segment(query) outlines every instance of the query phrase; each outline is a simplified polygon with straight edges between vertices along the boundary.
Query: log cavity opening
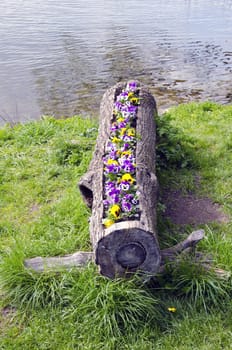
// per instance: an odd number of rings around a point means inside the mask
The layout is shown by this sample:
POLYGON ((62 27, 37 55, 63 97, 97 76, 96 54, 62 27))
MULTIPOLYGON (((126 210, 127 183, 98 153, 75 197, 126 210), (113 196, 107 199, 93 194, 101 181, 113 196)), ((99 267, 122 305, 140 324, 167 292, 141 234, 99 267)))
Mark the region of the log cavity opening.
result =
POLYGON ((92 208, 93 200, 93 193, 91 189, 86 186, 82 184, 80 184, 79 187, 81 193, 85 201, 85 202, 89 208, 92 208))
POLYGON ((117 261, 122 267, 127 269, 136 268, 138 267, 145 261, 146 257, 146 251, 142 245, 143 244, 141 244, 137 242, 131 242, 129 243, 124 245, 120 247, 116 253, 116 257, 117 261))

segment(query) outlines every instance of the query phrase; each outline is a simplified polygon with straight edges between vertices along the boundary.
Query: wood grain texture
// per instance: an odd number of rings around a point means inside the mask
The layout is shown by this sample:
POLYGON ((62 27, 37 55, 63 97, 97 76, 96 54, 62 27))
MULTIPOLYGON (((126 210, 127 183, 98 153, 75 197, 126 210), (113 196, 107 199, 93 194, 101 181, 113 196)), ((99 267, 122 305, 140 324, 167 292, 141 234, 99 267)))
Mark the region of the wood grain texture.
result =
POLYGON ((24 260, 24 267, 32 269, 38 272, 49 271, 57 271, 60 269, 70 269, 74 267, 81 267, 87 265, 88 263, 93 261, 93 253, 91 252, 83 252, 79 251, 72 254, 64 256, 50 257, 37 257, 29 259, 24 260))

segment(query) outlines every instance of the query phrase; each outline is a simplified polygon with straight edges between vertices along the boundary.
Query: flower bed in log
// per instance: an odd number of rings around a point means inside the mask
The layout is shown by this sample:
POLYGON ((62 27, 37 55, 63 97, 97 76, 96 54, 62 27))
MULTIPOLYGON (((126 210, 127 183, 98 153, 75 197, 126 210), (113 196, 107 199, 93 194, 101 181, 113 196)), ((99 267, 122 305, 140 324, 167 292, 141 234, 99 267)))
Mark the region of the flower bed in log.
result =
POLYGON ((136 182, 136 143, 137 139, 136 130, 136 122, 138 106, 140 102, 138 85, 134 82, 129 82, 126 87, 116 98, 114 103, 113 110, 112 121, 110 129, 110 136, 106 146, 106 152, 103 157, 104 171, 103 181, 104 185, 103 200, 104 207, 103 224, 106 228, 119 221, 135 219, 139 219, 139 205, 138 192, 136 182))

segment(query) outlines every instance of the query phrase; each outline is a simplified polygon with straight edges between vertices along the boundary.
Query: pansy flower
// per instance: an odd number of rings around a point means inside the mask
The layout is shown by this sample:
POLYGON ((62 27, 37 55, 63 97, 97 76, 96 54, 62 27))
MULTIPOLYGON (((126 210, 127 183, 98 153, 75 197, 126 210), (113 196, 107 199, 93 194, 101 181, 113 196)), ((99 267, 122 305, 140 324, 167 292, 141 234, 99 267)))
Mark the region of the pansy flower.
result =
POLYGON ((116 152, 117 148, 116 145, 113 143, 109 141, 107 144, 106 148, 106 152, 111 152, 109 151, 115 150, 116 152))
POLYGON ((120 213, 121 209, 119 205, 116 204, 112 206, 109 211, 111 215, 112 213, 113 217, 118 218, 120 213))
POLYGON ((135 166, 131 161, 126 159, 123 163, 122 168, 126 173, 134 173, 135 171, 135 166))
POLYGON ((137 88, 137 86, 136 82, 129 82, 127 87, 129 91, 130 91, 134 92, 137 88))
POLYGON ((132 204, 131 203, 126 201, 122 201, 122 210, 126 212, 130 212, 132 208, 132 204))
POLYGON ((123 141, 129 143, 127 142, 131 142, 135 139, 132 137, 127 135, 123 135, 122 139, 123 141))
POLYGON ((106 218, 107 219, 103 219, 103 225, 107 228, 108 228, 114 224, 114 220, 106 218))
POLYGON ((115 188, 115 183, 112 181, 105 181, 105 185, 104 188, 105 186, 105 191, 109 190, 113 188, 115 188))
POLYGON ((103 199, 103 204, 106 209, 108 209, 110 205, 110 201, 106 199, 104 201, 103 199))
POLYGON ((127 181, 121 181, 119 185, 119 189, 122 191, 128 191, 130 188, 131 183, 127 181))
POLYGON ((124 143, 122 147, 121 146, 121 151, 124 152, 124 151, 128 151, 130 147, 129 143, 124 143))
POLYGON ((125 174, 121 177, 121 181, 127 181, 132 184, 133 182, 134 184, 135 180, 131 175, 132 174, 127 173, 125 174))
POLYGON ((127 131, 127 135, 131 137, 134 137, 135 135, 135 128, 129 128, 127 131))
POLYGON ((120 166, 117 164, 118 165, 114 164, 107 164, 104 169, 106 174, 108 173, 117 174, 120 172, 120 166))

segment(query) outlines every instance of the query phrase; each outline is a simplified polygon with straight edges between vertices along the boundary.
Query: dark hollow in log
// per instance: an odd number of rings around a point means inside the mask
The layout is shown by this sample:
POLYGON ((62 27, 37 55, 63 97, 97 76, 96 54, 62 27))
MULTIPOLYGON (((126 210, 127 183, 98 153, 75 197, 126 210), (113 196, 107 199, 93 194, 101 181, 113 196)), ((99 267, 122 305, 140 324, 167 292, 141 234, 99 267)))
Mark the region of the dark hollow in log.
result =
POLYGON ((118 222, 107 228, 103 226, 102 221, 104 216, 103 197, 104 184, 103 163, 103 157, 106 152, 106 146, 109 140, 115 99, 126 87, 127 83, 120 83, 113 87, 107 90, 102 99, 100 110, 100 122, 97 140, 94 153, 88 171, 81 179, 79 183, 79 188, 85 202, 92 210, 90 221, 90 235, 96 262, 99 266, 102 274, 111 278, 118 277, 137 271, 145 272, 151 274, 156 273, 159 269, 161 258, 158 241, 156 235, 156 213, 157 191, 157 181, 155 173, 155 163, 156 159, 155 152, 156 138, 155 117, 157 113, 155 100, 146 87, 137 82, 139 94, 140 103, 138 107, 136 121, 136 135, 138 135, 136 142, 136 182, 139 195, 139 205, 140 213, 139 218, 118 222))

